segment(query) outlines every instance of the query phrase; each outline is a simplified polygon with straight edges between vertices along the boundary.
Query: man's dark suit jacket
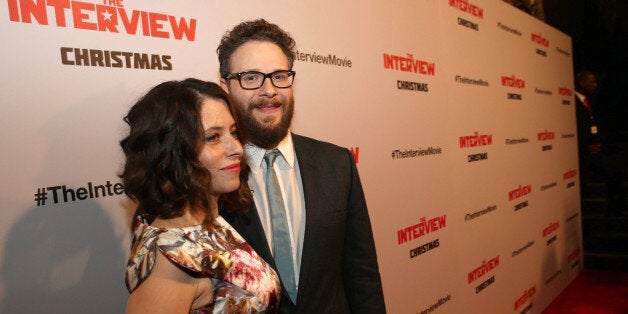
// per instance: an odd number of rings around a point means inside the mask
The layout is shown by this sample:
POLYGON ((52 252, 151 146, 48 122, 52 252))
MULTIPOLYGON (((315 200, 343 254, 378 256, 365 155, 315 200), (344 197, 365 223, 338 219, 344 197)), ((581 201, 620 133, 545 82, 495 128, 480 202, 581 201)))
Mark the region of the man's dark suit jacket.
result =
MULTIPOLYGON (((293 134, 293 141, 302 179, 306 211, 306 221, 296 307, 289 299, 283 288, 280 309, 280 313, 386 313, 371 226, 361 185, 356 166, 350 151, 332 144, 293 134)), ((240 233, 263 259, 276 269, 255 205, 246 212, 234 214, 221 213, 226 220, 240 233)))
POLYGON ((595 116, 590 113, 582 101, 576 96, 576 113, 577 123, 578 139, 578 143, 580 154, 589 155, 588 146, 594 144, 599 144, 601 138, 599 134, 595 135, 591 133, 591 126, 598 126, 598 133, 599 131, 599 126, 595 116))

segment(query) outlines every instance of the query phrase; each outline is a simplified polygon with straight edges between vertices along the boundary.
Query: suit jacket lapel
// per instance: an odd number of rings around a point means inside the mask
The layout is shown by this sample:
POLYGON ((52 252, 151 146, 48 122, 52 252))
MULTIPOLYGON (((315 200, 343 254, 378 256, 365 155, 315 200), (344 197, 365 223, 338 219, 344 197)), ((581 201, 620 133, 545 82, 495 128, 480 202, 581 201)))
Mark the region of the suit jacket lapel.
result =
POLYGON ((317 152, 309 145, 300 136, 293 134, 293 140, 295 149, 295 153, 297 157, 302 181, 306 214, 306 220, 301 261, 301 265, 299 273, 299 287, 305 287, 312 269, 316 266, 311 264, 311 257, 312 253, 309 249, 310 245, 309 242, 314 241, 316 237, 312 234, 312 222, 316 221, 316 215, 318 207, 315 189, 321 186, 314 181, 319 177, 316 174, 317 170, 316 159, 317 152))
POLYGON ((252 204, 248 211, 238 214, 232 216, 226 215, 225 219, 227 219, 238 232, 251 246, 257 253, 261 257, 275 269, 275 263, 270 250, 256 207, 252 199, 251 200, 252 204))

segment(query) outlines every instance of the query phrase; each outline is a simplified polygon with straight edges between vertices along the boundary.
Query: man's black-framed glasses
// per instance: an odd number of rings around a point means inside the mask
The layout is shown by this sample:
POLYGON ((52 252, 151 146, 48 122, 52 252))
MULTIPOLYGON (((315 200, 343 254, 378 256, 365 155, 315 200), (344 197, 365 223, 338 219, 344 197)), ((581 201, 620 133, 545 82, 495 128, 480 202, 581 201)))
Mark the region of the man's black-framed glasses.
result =
POLYGON ((287 88, 292 86, 296 72, 291 70, 279 70, 271 73, 264 73, 257 71, 247 71, 229 74, 225 79, 233 79, 237 78, 241 88, 248 90, 253 90, 261 88, 265 81, 269 77, 274 87, 279 88, 287 88))

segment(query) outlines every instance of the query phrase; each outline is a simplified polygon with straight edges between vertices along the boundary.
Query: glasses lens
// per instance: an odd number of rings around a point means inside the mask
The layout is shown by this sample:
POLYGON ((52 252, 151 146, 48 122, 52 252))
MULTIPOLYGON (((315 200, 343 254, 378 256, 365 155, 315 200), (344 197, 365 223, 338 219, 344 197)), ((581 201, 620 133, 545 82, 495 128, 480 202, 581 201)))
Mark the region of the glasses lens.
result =
POLYGON ((254 89, 259 88, 262 84, 264 77, 265 76, 261 73, 257 72, 245 72, 240 75, 239 80, 242 87, 243 88, 250 88, 254 89))
POLYGON ((286 87, 290 86, 291 83, 292 85, 292 76, 290 72, 286 71, 278 71, 273 73, 272 74, 271 79, 273 80, 273 84, 278 87, 286 87))
POLYGON ((277 71, 273 73, 272 72, 271 79, 273 83, 276 87, 283 88, 291 86, 293 80, 293 76, 291 72, 289 71, 277 71))

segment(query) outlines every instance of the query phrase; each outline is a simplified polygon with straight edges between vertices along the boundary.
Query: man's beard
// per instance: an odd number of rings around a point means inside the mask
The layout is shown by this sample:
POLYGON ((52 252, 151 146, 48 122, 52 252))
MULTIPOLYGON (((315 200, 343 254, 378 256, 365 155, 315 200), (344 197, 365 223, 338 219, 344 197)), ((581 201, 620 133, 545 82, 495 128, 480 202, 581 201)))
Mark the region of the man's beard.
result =
POLYGON ((259 147, 266 149, 275 148, 280 141, 287 135, 290 127, 294 112, 294 99, 292 97, 284 103, 278 100, 272 102, 277 105, 281 103, 281 120, 276 125, 270 126, 261 123, 253 116, 253 112, 257 106, 261 106, 264 102, 262 101, 246 104, 235 104, 237 118, 239 121, 239 126, 244 133, 244 139, 259 147))

